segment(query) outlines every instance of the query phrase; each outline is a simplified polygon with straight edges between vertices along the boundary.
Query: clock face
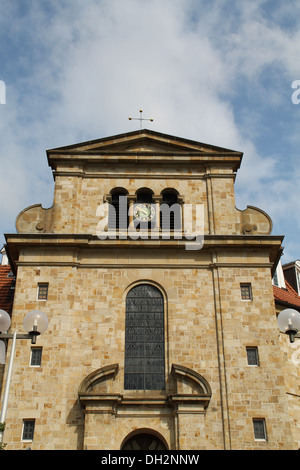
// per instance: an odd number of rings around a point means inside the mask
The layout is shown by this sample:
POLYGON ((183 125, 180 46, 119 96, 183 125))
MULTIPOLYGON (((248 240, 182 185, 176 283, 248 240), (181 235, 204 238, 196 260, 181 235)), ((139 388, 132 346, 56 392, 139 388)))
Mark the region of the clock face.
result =
POLYGON ((151 204, 145 203, 141 203, 134 206, 134 217, 139 221, 150 221, 154 218, 155 214, 155 211, 151 204))

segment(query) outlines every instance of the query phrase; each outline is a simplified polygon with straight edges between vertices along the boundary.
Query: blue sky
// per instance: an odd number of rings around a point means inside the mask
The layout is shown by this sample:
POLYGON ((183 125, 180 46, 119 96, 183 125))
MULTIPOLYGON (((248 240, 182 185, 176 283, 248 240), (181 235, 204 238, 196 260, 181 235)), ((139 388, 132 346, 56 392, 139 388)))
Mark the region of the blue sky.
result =
POLYGON ((153 130, 244 152, 244 159, 236 181, 236 207, 244 210, 247 205, 258 206, 273 218, 273 234, 285 235, 283 263, 300 258, 300 203, 298 194, 300 175, 300 104, 292 103, 292 83, 300 78, 300 3, 295 1, 263 0, 243 1, 205 0, 55 0, 0 0, 0 79, 6 84, 6 104, 0 104, 0 159, 1 163, 0 208, 0 234, 15 232, 15 220, 18 213, 29 205, 40 203, 46 208, 52 205, 54 183, 46 158, 46 149, 139 129, 136 121, 128 121, 128 116, 135 115, 143 107, 145 117, 154 117, 154 122, 145 126, 153 130))

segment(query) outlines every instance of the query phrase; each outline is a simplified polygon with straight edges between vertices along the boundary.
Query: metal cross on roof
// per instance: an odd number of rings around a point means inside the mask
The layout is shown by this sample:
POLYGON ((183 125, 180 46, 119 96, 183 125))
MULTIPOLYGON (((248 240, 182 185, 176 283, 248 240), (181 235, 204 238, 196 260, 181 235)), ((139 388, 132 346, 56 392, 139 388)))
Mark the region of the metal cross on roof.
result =
POLYGON ((140 122, 140 128, 142 131, 142 122, 145 120, 153 122, 153 118, 147 119, 148 118, 143 118, 142 116, 143 110, 141 109, 138 111, 140 112, 140 116, 139 118, 135 118, 129 117, 129 120, 139 120, 140 122))

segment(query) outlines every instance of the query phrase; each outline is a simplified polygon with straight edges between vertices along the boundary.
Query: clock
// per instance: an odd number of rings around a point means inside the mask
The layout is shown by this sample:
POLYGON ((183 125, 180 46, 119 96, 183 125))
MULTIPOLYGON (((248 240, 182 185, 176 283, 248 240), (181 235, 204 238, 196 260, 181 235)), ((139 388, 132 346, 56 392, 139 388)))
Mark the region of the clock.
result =
POLYGON ((135 205, 133 214, 136 220, 140 221, 141 222, 146 222, 150 221, 154 218, 155 214, 155 210, 153 206, 151 204, 147 203, 141 203, 135 205))

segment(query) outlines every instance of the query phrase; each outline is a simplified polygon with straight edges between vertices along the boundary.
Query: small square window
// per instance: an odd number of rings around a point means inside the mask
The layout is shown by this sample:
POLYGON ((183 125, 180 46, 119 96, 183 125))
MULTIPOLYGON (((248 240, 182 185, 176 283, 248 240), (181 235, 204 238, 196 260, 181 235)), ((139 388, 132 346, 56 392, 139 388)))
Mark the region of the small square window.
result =
POLYGON ((266 430, 265 419, 263 418, 259 418, 261 419, 253 419, 254 436, 256 441, 257 440, 266 441, 267 439, 266 430))
POLYGON ((34 347, 31 349, 31 353, 30 366, 37 367, 41 366, 42 352, 42 348, 40 347, 34 347))
POLYGON ((248 284, 242 284, 240 285, 241 291, 241 299, 244 300, 252 300, 252 292, 251 285, 250 283, 248 284))
POLYGON ((29 420, 25 420, 24 419, 23 424, 22 441, 33 441, 35 425, 35 420, 31 419, 29 420))
POLYGON ((247 357, 248 365, 253 366, 259 366, 258 348, 256 347, 246 347, 247 357))
POLYGON ((42 283, 38 284, 38 300, 47 300, 48 296, 48 290, 49 284, 47 283, 42 283))

